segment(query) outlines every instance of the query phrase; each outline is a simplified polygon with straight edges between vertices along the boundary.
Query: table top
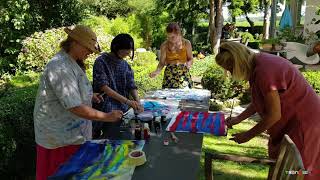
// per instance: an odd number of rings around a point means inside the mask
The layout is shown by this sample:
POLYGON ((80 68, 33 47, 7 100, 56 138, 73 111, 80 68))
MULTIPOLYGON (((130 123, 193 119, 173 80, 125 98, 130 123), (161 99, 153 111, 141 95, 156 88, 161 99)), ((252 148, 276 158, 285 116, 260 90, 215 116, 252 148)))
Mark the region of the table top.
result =
MULTIPOLYGON (((147 162, 140 166, 136 166, 132 177, 133 180, 148 180, 152 178, 152 180, 164 179, 169 180, 181 179, 186 180, 190 179, 191 180, 198 179, 198 176, 200 168, 200 161, 202 146, 203 134, 187 133, 183 132, 179 132, 173 133, 179 138, 179 142, 175 143, 171 138, 171 132, 165 131, 166 127, 169 123, 169 118, 167 122, 162 125, 162 131, 161 135, 158 135, 153 132, 149 141, 147 141, 143 148, 146 155, 147 162), (169 145, 163 145, 163 139, 169 140, 169 145)), ((199 101, 191 101, 179 100, 183 103, 180 109, 184 110, 195 111, 208 111, 208 105, 206 105, 208 101, 205 98, 199 101), (200 104, 205 104, 204 106, 200 106, 200 104)), ((128 137, 123 139, 130 139, 133 137, 128 137)), ((125 131, 124 134, 128 134, 125 131)))
MULTIPOLYGON (((164 132, 161 137, 156 136, 152 136, 149 142, 144 145, 143 151, 146 153, 147 161, 144 165, 136 167, 133 175, 132 180, 142 180, 147 179, 158 180, 162 179, 171 180, 181 179, 186 180, 190 179, 191 180, 198 179, 198 173, 200 169, 200 161, 202 146, 203 134, 187 133, 174 133, 179 139, 178 143, 173 142, 170 138, 170 132, 164 132), (168 146, 163 145, 163 139, 170 139, 168 146)), ((180 100, 179 109, 187 111, 208 111, 208 99, 204 98, 203 100, 197 101, 180 100)), ((165 130, 167 126, 163 126, 163 130, 165 130)), ((168 125, 169 121, 165 124, 168 125)))
MULTIPOLYGON (((152 136, 148 143, 145 144, 143 150, 146 154, 147 161, 144 165, 136 167, 133 175, 132 180, 142 180, 147 179, 158 180, 162 179, 170 180, 181 179, 186 180, 190 179, 191 180, 197 179, 198 174, 200 166, 200 162, 201 152, 202 146, 203 134, 181 133, 174 133, 179 138, 179 142, 176 144, 170 140, 168 146, 163 146, 163 137, 152 136)), ((165 137, 169 136, 168 131, 164 135, 165 137)))

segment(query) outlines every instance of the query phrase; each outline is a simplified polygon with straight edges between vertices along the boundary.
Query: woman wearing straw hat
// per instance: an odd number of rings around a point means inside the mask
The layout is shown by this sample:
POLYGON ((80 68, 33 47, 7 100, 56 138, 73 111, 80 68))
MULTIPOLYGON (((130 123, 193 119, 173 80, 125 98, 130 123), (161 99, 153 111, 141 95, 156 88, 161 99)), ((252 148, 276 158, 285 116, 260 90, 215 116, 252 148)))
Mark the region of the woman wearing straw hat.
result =
MULTIPOLYGON (((254 127, 245 132, 234 134, 232 140, 240 144, 248 141, 266 130, 270 136, 268 145, 269 157, 276 159, 278 155, 282 138, 287 133, 295 143, 301 154, 304 166, 310 173, 313 170, 318 170, 320 166, 320 106, 320 98, 304 78, 298 69, 293 66, 288 60, 281 57, 265 53, 255 53, 242 44, 234 42, 226 42, 220 45, 220 50, 216 58, 217 64, 231 73, 234 79, 249 81, 252 100, 251 104, 239 116, 227 119, 227 124, 229 127, 239 123, 257 112, 260 115, 261 119, 254 127)), ((305 175, 305 179, 320 179, 312 174, 305 175)))
POLYGON ((49 62, 46 66, 41 78, 34 109, 34 116, 35 138, 37 145, 37 156, 36 179, 43 180, 54 173, 57 169, 59 165, 66 161, 79 147, 83 142, 92 138, 92 125, 90 120, 109 122, 114 122, 120 120, 123 113, 120 111, 113 111, 109 113, 105 113, 91 108, 91 102, 94 101, 98 102, 102 100, 97 95, 93 94, 92 87, 82 67, 83 63, 89 54, 99 52, 99 49, 95 33, 89 28, 85 26, 79 25, 71 29, 65 27, 65 31, 68 35, 67 39, 60 44, 61 50, 49 62))

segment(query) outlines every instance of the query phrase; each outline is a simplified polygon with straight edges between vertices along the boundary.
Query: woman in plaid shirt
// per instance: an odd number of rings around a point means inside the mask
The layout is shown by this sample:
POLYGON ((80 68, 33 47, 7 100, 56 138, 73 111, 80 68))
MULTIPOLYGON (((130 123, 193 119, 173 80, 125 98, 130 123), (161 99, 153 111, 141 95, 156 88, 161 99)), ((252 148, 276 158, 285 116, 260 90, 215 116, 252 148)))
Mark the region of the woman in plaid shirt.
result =
MULTIPOLYGON (((123 112, 127 111, 130 107, 139 112, 143 111, 137 91, 137 87, 134 80, 134 73, 129 64, 123 58, 131 55, 132 60, 134 56, 134 42, 132 37, 128 34, 119 34, 112 40, 111 45, 111 52, 101 54, 96 60, 94 64, 93 71, 93 88, 94 92, 104 93, 104 102, 100 105, 99 105, 98 109, 105 112, 110 112, 113 110, 120 110, 123 112), (132 96, 133 100, 129 100, 129 96, 132 96)), ((120 139, 120 126, 121 122, 111 123, 105 123, 95 122, 93 125, 93 134, 94 138, 120 139)))

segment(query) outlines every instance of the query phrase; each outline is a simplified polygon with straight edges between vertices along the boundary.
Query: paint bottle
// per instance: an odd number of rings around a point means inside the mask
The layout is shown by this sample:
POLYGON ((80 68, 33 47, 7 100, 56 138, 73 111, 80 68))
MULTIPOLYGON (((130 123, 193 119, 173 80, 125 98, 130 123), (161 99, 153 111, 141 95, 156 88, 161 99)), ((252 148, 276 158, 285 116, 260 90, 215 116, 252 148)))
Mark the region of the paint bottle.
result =
POLYGON ((148 141, 150 138, 150 131, 148 123, 144 123, 144 131, 143 132, 144 140, 148 141))
POLYGON ((158 135, 161 135, 162 131, 161 121, 161 117, 160 116, 156 116, 158 117, 155 117, 154 124, 155 133, 158 135))
POLYGON ((161 123, 165 124, 167 121, 166 116, 162 115, 161 118, 161 123))
POLYGON ((136 123, 135 132, 134 131, 135 137, 136 140, 141 140, 142 133, 140 124, 138 123, 136 123))

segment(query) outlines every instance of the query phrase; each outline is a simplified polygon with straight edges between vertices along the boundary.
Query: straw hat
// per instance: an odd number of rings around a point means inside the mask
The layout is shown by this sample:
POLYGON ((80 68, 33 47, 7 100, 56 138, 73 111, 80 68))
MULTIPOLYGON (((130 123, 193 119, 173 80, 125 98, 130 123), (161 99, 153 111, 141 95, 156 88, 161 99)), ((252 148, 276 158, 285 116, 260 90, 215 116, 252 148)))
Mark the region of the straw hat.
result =
POLYGON ((64 28, 64 31, 73 39, 82 45, 86 47, 92 51, 92 52, 96 53, 100 52, 99 44, 98 44, 96 35, 89 27, 82 25, 77 25, 74 27, 68 27, 64 28))

